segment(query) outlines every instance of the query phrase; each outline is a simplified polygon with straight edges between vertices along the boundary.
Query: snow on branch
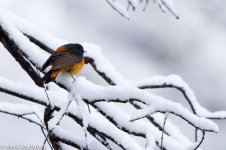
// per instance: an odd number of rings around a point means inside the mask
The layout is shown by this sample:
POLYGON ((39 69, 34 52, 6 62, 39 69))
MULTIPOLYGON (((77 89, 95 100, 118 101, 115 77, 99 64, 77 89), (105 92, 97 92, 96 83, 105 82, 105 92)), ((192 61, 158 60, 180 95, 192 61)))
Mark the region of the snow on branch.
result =
POLYGON ((203 131, 216 132, 218 132, 218 126, 213 122, 205 118, 194 115, 188 111, 185 110, 181 105, 173 104, 169 104, 163 105, 163 102, 162 104, 158 104, 152 105, 147 108, 139 110, 132 116, 131 121, 135 121, 139 119, 144 118, 145 116, 159 112, 166 113, 170 113, 180 117, 196 128, 203 131))
MULTIPOLYGON (((129 141, 133 140, 132 138, 123 133, 114 126, 109 122, 106 121, 108 120, 103 121, 103 116, 96 111, 91 107, 91 112, 93 112, 91 116, 90 117, 90 121, 89 125, 88 130, 94 137, 96 133, 106 137, 114 142, 118 142, 120 146, 124 148, 124 144, 128 146, 132 148, 133 147, 138 148, 138 146, 134 140, 134 144, 130 144, 129 141), (119 143, 124 142, 122 141, 118 141, 118 137, 122 137, 119 139, 128 139, 122 144, 119 143), (106 123, 105 124, 104 128, 100 128, 103 124, 104 121, 106 123), (112 133, 108 133, 108 132, 109 127, 113 132, 112 133), (117 133, 118 134, 113 134, 113 133, 117 133), (132 145, 130 146, 127 145, 132 145)), ((39 94, 33 95, 34 92, 39 93, 44 93, 44 88, 42 92, 38 90, 41 88, 36 87, 36 89, 31 87, 21 86, 20 85, 22 84, 18 83, 10 84, 11 81, 5 79, 3 85, 7 85, 7 88, 11 90, 14 94, 16 96, 20 97, 21 91, 23 91, 23 97, 21 98, 29 98, 26 100, 30 100, 34 102, 47 106, 47 103, 41 103, 43 102, 42 98, 46 99, 45 95, 39 94), (15 86, 16 87, 20 87, 20 90, 16 90, 15 86), (33 101, 29 97, 34 97, 33 101)), ((61 108, 62 110, 61 106, 65 106, 63 103, 68 100, 66 95, 63 99, 63 96, 60 96, 58 91, 48 91, 50 98, 54 99, 53 103, 54 103, 55 108, 58 112, 61 108)), ((81 117, 82 119, 82 117, 77 106, 78 105, 70 105, 71 107, 68 111, 67 115, 70 116, 74 121, 75 119, 77 123, 82 124, 81 117)))
POLYGON ((145 104, 150 105, 149 107, 143 110, 139 110, 135 114, 139 116, 133 116, 132 120, 136 120, 139 118, 143 118, 143 117, 156 112, 169 112, 181 117, 187 121, 195 127, 201 129, 201 130, 205 130, 213 132, 218 132, 218 129, 216 124, 209 120, 202 118, 197 117, 195 114, 193 114, 180 104, 170 101, 158 96, 152 94, 142 90, 135 88, 119 86, 105 86, 95 85, 94 83, 90 82, 84 78, 80 77, 81 78, 77 78, 77 80, 74 84, 72 91, 73 92, 79 92, 82 98, 91 102, 92 103, 104 101, 107 102, 111 101, 116 102, 124 102, 133 101, 133 100, 141 102, 145 104), (86 94, 87 92, 91 94, 86 94))
MULTIPOLYGON (((33 106, 29 106, 24 104, 18 104, 5 102, 1 102, 0 105, 0 112, 6 114, 12 115, 26 120, 39 126, 45 131, 46 129, 43 122, 43 117, 39 114, 41 114, 37 108, 33 106)), ((81 148, 81 147, 85 148, 84 139, 76 137, 75 137, 68 132, 63 129, 59 127, 58 127, 53 130, 54 137, 57 141, 61 141, 63 143, 73 146, 77 148, 81 148)), ((93 139, 93 143, 90 144, 93 146, 97 146, 101 148, 99 149, 104 149, 104 147, 97 143, 100 143, 98 142, 93 139)))
POLYGON ((184 82, 182 78, 176 75, 170 75, 165 77, 163 76, 158 76, 149 78, 145 78, 140 80, 135 83, 135 86, 140 88, 141 89, 146 89, 165 88, 174 88, 178 90, 182 93, 184 97, 187 101, 190 106, 193 113, 198 115, 199 116, 214 119, 225 119, 226 117, 226 112, 224 111, 210 112, 199 104, 196 97, 194 93, 188 85, 184 82))
MULTIPOLYGON (((134 11, 136 10, 139 3, 143 3, 143 1, 144 1, 145 5, 143 9, 145 11, 148 5, 150 0, 119 0, 105 0, 112 8, 122 16, 127 19, 129 20, 130 18, 129 16, 130 12, 129 12, 131 7, 133 12, 134 11)), ((166 13, 166 11, 170 12, 176 19, 179 19, 179 16, 176 8, 171 0, 153 0, 153 2, 157 4, 162 12, 162 13, 166 13)))
POLYGON ((180 91, 183 95, 189 104, 193 112, 194 113, 204 117, 215 119, 213 118, 217 118, 222 119, 226 118, 226 112, 224 111, 214 112, 210 112, 201 106, 197 100, 195 96, 193 91, 190 88, 179 76, 175 75, 165 76, 167 77, 159 76, 146 78, 136 81, 132 81, 127 79, 121 75, 109 61, 108 59, 104 57, 99 46, 88 43, 83 43, 84 47, 86 47, 87 52, 86 54, 88 61, 94 68, 97 73, 111 85, 116 85, 114 84, 120 85, 133 86, 137 87, 141 89, 145 89, 152 88, 150 89, 159 88, 174 88, 180 91))
MULTIPOLYGON (((40 77, 46 72, 39 73, 40 66, 44 63, 50 53, 59 46, 68 42, 53 36, 13 14, 1 11, 0 20, 0 40, 4 46, 30 76, 37 86, 31 86, 0 77, 0 91, 10 94, 43 106, 48 108, 48 99, 46 93, 51 100, 54 107, 47 121, 50 129, 46 128, 46 136, 55 149, 62 143, 77 148, 81 148, 88 149, 94 145, 100 149, 113 149, 118 146, 121 149, 135 150, 158 147, 171 150, 178 149, 186 149, 194 146, 198 148, 204 140, 205 132, 218 132, 218 128, 216 124, 207 118, 222 119, 226 118, 226 114, 224 111, 211 113, 199 104, 193 92, 185 82, 179 77, 174 75, 165 77, 160 76, 147 78, 137 81, 130 80, 121 75, 105 56, 101 53, 101 48, 97 45, 89 43, 81 43, 87 52, 85 55, 86 64, 90 64, 93 68, 109 85, 105 86, 95 84, 84 77, 76 77, 75 82, 69 74, 60 73, 57 77, 55 82, 48 85, 47 94, 40 77), (163 123, 165 113, 170 113, 180 117, 193 127, 203 132, 203 137, 199 142, 194 143, 185 136, 169 118, 166 124, 163 123), (191 111, 180 104, 151 93, 147 88, 174 88, 180 91, 191 107, 191 111), (84 138, 73 136, 68 131, 61 128, 61 120, 65 117, 70 118, 73 122, 71 125, 77 124, 84 133, 84 138)), ((0 112, 6 113, 10 110, 8 114, 21 116, 24 119, 24 113, 34 117, 34 111, 27 106, 22 107, 14 113, 11 104, 3 104, 0 108, 0 112)), ((173 12, 175 11, 171 1, 161 0, 157 1, 173 12)), ((138 3, 136 0, 128 0, 129 6, 135 9, 138 3)), ((115 5, 116 1, 110 1, 115 5)), ((43 112, 40 116, 44 116, 43 112)))
POLYGON ((20 118, 22 118, 28 121, 40 126, 41 128, 45 128, 45 127, 42 120, 43 120, 42 116, 38 109, 39 108, 33 107, 35 106, 30 106, 22 104, 17 104, 5 102, 1 102, 0 105, 0 112, 11 115, 16 116, 20 118))

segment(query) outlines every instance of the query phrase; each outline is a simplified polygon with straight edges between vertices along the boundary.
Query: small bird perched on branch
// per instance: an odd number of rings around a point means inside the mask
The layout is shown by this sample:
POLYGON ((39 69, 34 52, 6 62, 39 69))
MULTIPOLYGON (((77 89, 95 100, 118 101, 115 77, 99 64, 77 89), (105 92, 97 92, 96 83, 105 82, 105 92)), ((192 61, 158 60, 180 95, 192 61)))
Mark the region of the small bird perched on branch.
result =
POLYGON ((49 66, 51 65, 52 67, 46 74, 43 78, 42 77, 44 83, 48 83, 54 80, 57 76, 59 72, 65 71, 72 75, 78 74, 81 70, 85 62, 83 57, 84 51, 82 45, 75 43, 77 44, 69 44, 63 45, 57 48, 57 49, 47 60, 43 65, 41 69, 42 72, 49 66))

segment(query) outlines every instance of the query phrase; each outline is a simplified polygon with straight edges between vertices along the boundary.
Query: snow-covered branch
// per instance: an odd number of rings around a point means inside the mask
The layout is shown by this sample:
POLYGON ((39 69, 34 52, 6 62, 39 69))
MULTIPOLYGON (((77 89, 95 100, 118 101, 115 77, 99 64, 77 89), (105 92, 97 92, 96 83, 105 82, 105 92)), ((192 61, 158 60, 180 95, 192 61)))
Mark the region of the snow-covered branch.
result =
POLYGON ((3 30, 2 26, 0 26, 0 40, 1 42, 11 55, 14 56, 15 60, 20 63, 21 66, 33 80, 37 85, 42 86, 42 82, 41 79, 35 71, 33 71, 32 66, 30 62, 28 60, 24 59, 24 57, 20 50, 20 49, 15 43, 12 39, 10 39, 8 34, 7 31, 3 30))
MULTIPOLYGON (((205 135, 198 143, 193 143, 184 135, 180 131, 170 118, 167 120, 167 124, 163 124, 164 118, 164 113, 170 113, 180 117, 193 127, 204 132, 218 132, 218 128, 216 124, 207 118, 226 118, 226 112, 223 111, 211 113, 199 104, 193 92, 185 82, 179 77, 174 75, 165 77, 160 76, 156 77, 146 78, 139 81, 132 81, 122 76, 102 53, 100 47, 94 44, 88 43, 81 43, 86 51, 85 56, 86 64, 90 64, 93 68, 109 85, 105 86, 96 84, 83 77, 76 77, 75 82, 69 74, 60 73, 57 77, 55 83, 50 84, 46 93, 41 77, 45 72, 38 71, 49 55, 55 49, 61 45, 67 43, 67 41, 53 37, 46 32, 18 17, 12 14, 1 11, 0 20, 0 40, 4 46, 30 76, 37 86, 31 86, 0 77, 0 91, 16 96, 34 103, 42 105, 48 108, 48 97, 54 105, 53 111, 50 115, 55 114, 46 121, 49 127, 47 138, 51 136, 50 141, 52 140, 60 146, 60 142, 78 148, 88 149, 93 146, 92 143, 99 149, 112 149, 116 146, 122 149, 136 150, 148 148, 152 149, 156 146, 168 149, 186 149, 195 145, 197 149, 203 141, 205 135), (147 88, 174 88, 180 91, 188 102, 191 108, 191 111, 180 104, 151 93, 147 88), (61 127, 60 123, 64 117, 68 117, 73 121, 72 125, 78 124, 84 134, 84 138, 73 136, 61 127), (161 141, 163 136, 164 133, 164 142, 161 141), (141 138, 142 142, 136 138, 141 138), (160 143, 164 143, 162 147, 160 143)), ((22 117, 23 118, 34 115, 38 118, 36 113, 28 107, 21 107, 20 111, 13 112, 10 104, 4 104, 0 109, 1 112, 22 117), (11 111, 7 113, 7 108, 11 111)), ((172 4, 165 0, 158 1, 170 10, 173 10, 172 4)), ((137 4, 135 0, 128 0, 129 6, 135 9, 137 4)))
POLYGON ((43 120, 41 114, 38 110, 37 108, 30 106, 22 104, 17 104, 5 102, 1 102, 0 105, 0 112, 3 113, 11 115, 24 119, 37 125, 45 129, 45 127, 42 120, 43 120))
MULTIPOLYGON (((43 116, 41 116, 41 112, 37 108, 33 106, 29 106, 24 104, 18 104, 5 102, 1 102, 0 105, 0 112, 6 114, 18 117, 19 118, 21 118, 37 125, 41 127, 41 130, 46 130, 46 128, 43 122, 43 116)), ((57 129, 53 131, 54 137, 56 140, 69 145, 76 147, 81 147, 82 139, 80 139, 80 142, 76 137, 72 140, 68 140, 68 137, 62 137, 61 131, 65 133, 62 135, 68 135, 69 133, 58 127, 57 128, 57 129)))
MULTIPOLYGON (((132 8, 132 11, 135 11, 139 3, 142 4, 144 1, 145 5, 143 9, 145 11, 150 0, 122 0, 124 1, 118 0, 105 0, 112 8, 122 16, 129 20, 130 8, 132 8)), ((179 16, 176 8, 171 0, 153 0, 153 2, 157 4, 162 12, 162 13, 166 13, 166 11, 167 11, 173 15, 176 19, 179 19, 179 16)))

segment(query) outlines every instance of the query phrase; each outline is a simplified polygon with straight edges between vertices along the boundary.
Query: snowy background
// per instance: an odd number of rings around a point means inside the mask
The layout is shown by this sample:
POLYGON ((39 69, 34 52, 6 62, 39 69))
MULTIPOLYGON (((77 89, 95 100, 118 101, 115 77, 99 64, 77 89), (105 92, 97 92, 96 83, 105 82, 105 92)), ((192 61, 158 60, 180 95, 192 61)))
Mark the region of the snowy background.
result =
MULTIPOLYGON (((163 15, 158 7, 151 2, 146 12, 142 12, 142 6, 135 12, 130 14, 131 18, 130 22, 123 18, 117 13, 103 0, 42 0, 0 0, 0 9, 4 9, 12 12, 41 27, 57 37, 65 39, 72 42, 91 42, 100 45, 104 54, 124 76, 134 80, 147 76, 177 74, 181 76, 190 86, 194 91, 200 103, 210 111, 221 110, 226 110, 226 85, 223 84, 226 80, 225 58, 226 54, 225 50, 226 46, 226 20, 225 15, 226 11, 224 8, 226 2, 222 0, 217 0, 213 1, 209 0, 204 1, 200 0, 174 0, 180 16, 180 20, 177 20, 170 14, 163 15)), ((8 115, 0 114, 0 145, 17 144, 41 145, 43 142, 43 136, 37 127, 22 120, 8 115)), ((0 45, 0 76, 5 77, 28 84, 34 84, 9 54, 0 45)), ((201 148, 209 150, 215 149, 222 150, 226 148, 224 141, 226 137, 226 121, 217 121, 220 128, 220 134, 207 134, 206 139, 201 148)), ((174 90, 168 90, 154 91, 172 99, 180 101, 182 97, 179 93, 174 90)), ((85 67, 82 74, 98 83, 102 81, 91 71, 89 67, 85 67)), ((15 102, 16 98, 0 93, 0 101, 11 101, 15 102)), ((179 122, 182 128, 186 129, 189 134, 189 130, 183 122, 179 122)), ((21 103, 18 99, 16 102, 21 103)))

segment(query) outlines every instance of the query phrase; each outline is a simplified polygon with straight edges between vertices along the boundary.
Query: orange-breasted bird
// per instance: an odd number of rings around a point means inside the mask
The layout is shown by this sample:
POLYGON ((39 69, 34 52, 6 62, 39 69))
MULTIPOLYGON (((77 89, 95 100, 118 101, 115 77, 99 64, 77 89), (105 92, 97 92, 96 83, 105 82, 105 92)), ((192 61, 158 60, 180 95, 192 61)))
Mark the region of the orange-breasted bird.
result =
POLYGON ((65 71, 71 74, 72 75, 78 74, 81 70, 85 62, 83 57, 84 51, 82 45, 75 43, 77 44, 69 44, 63 45, 57 48, 55 52, 51 55, 43 65, 41 69, 42 72, 49 66, 51 65, 52 67, 46 74, 42 79, 43 79, 43 82, 47 83, 53 81, 57 76, 59 72, 64 71, 65 71))

